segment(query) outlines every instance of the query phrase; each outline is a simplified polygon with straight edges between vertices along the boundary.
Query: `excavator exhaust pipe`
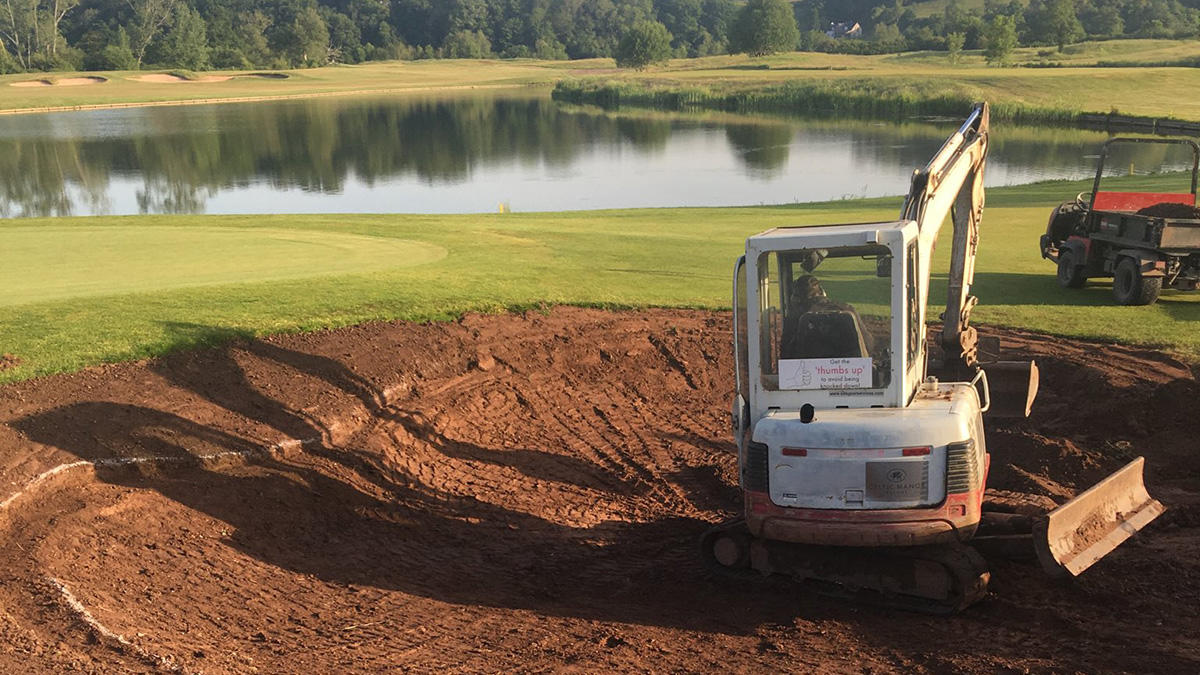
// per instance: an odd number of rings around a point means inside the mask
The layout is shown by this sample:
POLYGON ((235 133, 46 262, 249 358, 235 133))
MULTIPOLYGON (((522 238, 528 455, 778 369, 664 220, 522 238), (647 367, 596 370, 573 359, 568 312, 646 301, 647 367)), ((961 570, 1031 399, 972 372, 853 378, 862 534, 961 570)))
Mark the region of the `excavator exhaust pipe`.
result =
POLYGON ((1055 576, 1077 576, 1164 512, 1166 507, 1149 495, 1143 480, 1144 458, 1138 457, 1126 466, 1034 522, 1033 529, 1034 546, 1039 560, 1046 572, 1055 576))

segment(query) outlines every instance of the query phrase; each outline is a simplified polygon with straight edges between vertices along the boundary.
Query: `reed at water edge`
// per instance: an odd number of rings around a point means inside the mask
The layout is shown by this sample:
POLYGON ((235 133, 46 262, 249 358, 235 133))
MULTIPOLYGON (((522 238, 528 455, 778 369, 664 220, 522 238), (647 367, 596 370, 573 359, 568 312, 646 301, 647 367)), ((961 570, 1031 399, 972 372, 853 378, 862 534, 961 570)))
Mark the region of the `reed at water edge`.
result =
MULTIPOLYGON (((571 80, 558 82, 551 95, 556 101, 594 105, 609 109, 625 106, 675 110, 710 110, 779 113, 813 116, 846 116, 888 119, 919 116, 959 116, 980 98, 966 91, 950 92, 923 82, 866 81, 846 82, 791 82, 748 89, 730 89, 678 86, 659 86, 607 80, 571 80)), ((1022 103, 998 101, 990 104, 993 119, 1025 123, 1071 124, 1078 122, 1084 111, 1034 106, 1022 103)))

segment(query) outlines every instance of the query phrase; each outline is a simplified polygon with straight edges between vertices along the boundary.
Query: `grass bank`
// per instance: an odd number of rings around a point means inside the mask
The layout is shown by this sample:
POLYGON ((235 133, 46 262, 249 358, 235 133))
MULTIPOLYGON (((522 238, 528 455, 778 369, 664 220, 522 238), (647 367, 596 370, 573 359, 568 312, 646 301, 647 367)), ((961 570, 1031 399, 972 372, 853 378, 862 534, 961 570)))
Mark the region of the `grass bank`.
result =
MULTIPOLYGON (((958 116, 976 101, 986 99, 974 96, 969 88, 952 86, 926 79, 792 81, 746 88, 739 86, 714 87, 678 86, 641 82, 592 79, 559 81, 551 93, 555 100, 574 104, 595 105, 609 109, 628 106, 675 110, 692 110, 701 109, 813 116, 874 118, 881 119, 920 116, 958 116)), ((1002 100, 992 104, 992 114, 995 119, 1024 123, 1046 123, 1063 124, 1076 122, 1085 111, 1064 109, 1002 100)))
MULTIPOLYGON (((219 342, 234 336, 320 329, 378 320, 440 320, 471 311, 493 312, 558 303, 608 307, 674 306, 715 308, 728 307, 729 273, 746 236, 766 227, 893 219, 901 206, 898 198, 770 207, 701 209, 654 209, 561 213, 442 216, 151 216, 13 220, 0 223, 0 268, 6 293, 0 308, 0 351, 17 357, 18 366, 0 371, 0 380, 8 381, 219 342)), ((1051 333, 1161 346, 1200 359, 1200 335, 1193 329, 1200 317, 1200 294, 1165 293, 1159 303, 1145 309, 1113 306, 1108 284, 1096 283, 1081 291, 1064 291, 1055 284, 1053 267, 1039 258, 1035 247, 1051 206, 1088 187, 1085 183, 1056 183, 990 190, 975 289, 981 300, 977 320, 1051 333)))

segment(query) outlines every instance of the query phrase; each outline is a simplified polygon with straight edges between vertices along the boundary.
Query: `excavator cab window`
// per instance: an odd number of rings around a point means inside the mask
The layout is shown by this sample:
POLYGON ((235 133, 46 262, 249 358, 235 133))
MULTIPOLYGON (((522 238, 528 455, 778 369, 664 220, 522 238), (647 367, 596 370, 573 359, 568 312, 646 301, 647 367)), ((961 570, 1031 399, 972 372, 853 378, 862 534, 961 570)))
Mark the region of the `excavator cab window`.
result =
POLYGON ((764 387, 772 389, 884 388, 890 383, 891 279, 877 274, 880 259, 890 258, 890 250, 878 244, 820 249, 806 249, 765 253, 758 263, 762 319, 762 375, 764 387))

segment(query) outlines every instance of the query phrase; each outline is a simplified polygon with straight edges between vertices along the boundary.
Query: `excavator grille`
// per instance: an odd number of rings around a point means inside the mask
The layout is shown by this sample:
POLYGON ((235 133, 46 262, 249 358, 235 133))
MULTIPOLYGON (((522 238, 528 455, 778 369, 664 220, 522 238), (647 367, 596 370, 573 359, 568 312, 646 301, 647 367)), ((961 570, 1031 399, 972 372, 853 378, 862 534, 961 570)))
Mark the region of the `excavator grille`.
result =
POLYGON ((971 492, 974 487, 978 485, 978 479, 976 462, 971 461, 974 448, 973 440, 963 441, 947 445, 947 479, 946 490, 947 494, 959 494, 971 492))
POLYGON ((768 445, 751 441, 747 446, 743 477, 744 489, 748 491, 765 492, 769 491, 769 474, 768 445))

